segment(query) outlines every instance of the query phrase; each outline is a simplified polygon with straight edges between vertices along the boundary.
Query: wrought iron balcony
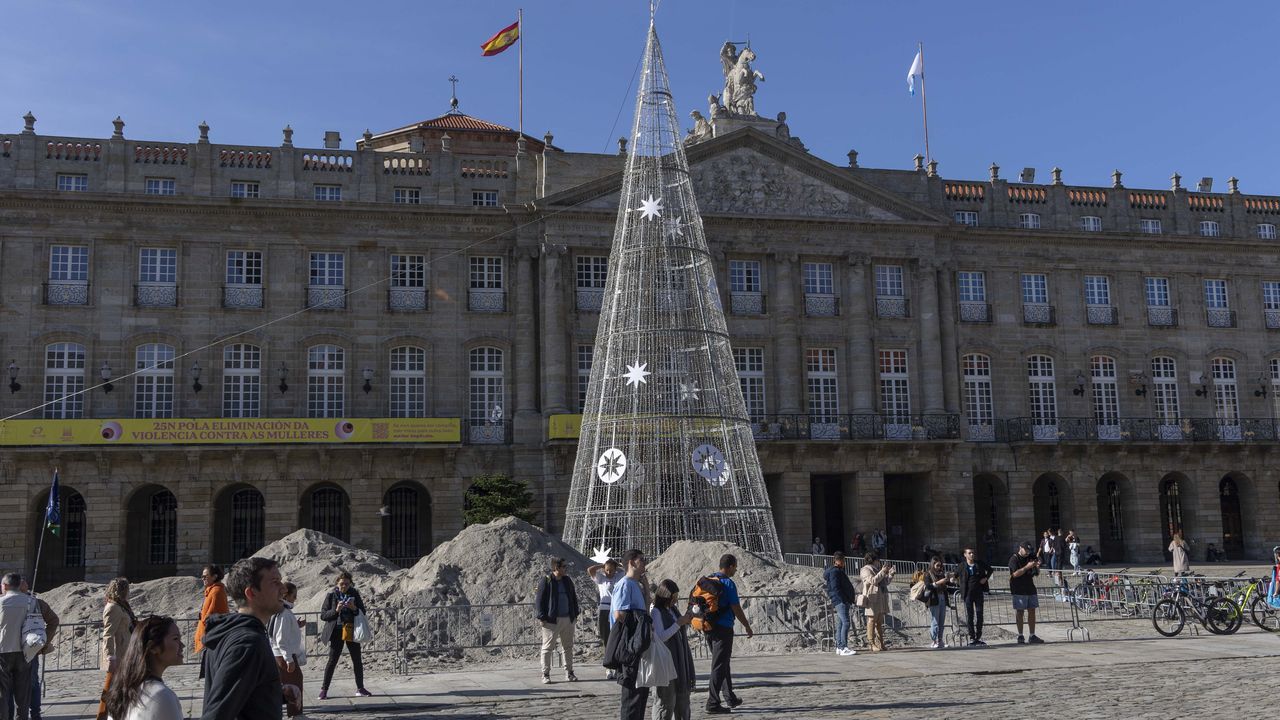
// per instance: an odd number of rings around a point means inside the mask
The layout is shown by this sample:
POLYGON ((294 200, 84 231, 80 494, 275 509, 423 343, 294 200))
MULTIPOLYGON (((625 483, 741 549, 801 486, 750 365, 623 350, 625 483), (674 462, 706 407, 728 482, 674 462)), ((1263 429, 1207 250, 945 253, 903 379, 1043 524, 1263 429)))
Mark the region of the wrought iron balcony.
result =
POLYGON ((959 416, 954 414, 897 416, 865 414, 867 415, 772 415, 755 418, 751 423, 754 436, 760 441, 777 440, 893 440, 898 441, 957 440, 961 438, 959 416))
POLYGON ((234 284, 223 286, 223 307, 230 309, 257 309, 263 307, 264 289, 261 284, 234 284))
POLYGON ((1235 311, 1227 308, 1206 308, 1206 319, 1208 327, 1219 328, 1232 328, 1236 327, 1236 316, 1235 311))
POLYGON ((1087 323, 1093 325, 1113 325, 1117 324, 1117 315, 1115 306, 1105 305, 1087 305, 1086 309, 1087 323))
POLYGON ((476 419, 466 420, 468 431, 464 439, 467 444, 483 444, 508 445, 512 443, 511 420, 503 420, 495 421, 476 419))
POLYGON ((344 309, 346 305, 346 291, 344 286, 308 286, 307 291, 307 305, 308 309, 332 310, 344 309))
POLYGON ((994 441, 1011 442, 1268 442, 1277 440, 1280 421, 1271 418, 1255 419, 1185 418, 1179 419, 1141 418, 1119 418, 1109 422, 1101 422, 1093 418, 1059 418, 1051 421, 1034 418, 1015 418, 997 422, 994 441))
POLYGON ((576 308, 578 311, 591 312, 599 312, 602 306, 604 290, 600 288, 578 288, 576 291, 576 308))
POLYGON ((1168 306, 1148 306, 1147 311, 1148 325, 1155 327, 1176 327, 1178 324, 1178 313, 1176 309, 1168 306))
POLYGON ((468 292, 468 310, 476 312, 500 313, 506 311, 506 293, 504 289, 489 289, 471 288, 468 292))
POLYGON ((425 287, 389 287, 388 292, 388 310, 393 311, 425 311, 427 307, 427 291, 425 287))
POLYGON ((731 307, 731 313, 735 315, 763 315, 765 311, 765 298, 761 292, 730 292, 731 307))
POLYGON ((1023 303, 1023 324, 1048 326, 1055 324, 1055 317, 1054 306, 1048 304, 1038 303, 1023 303))
POLYGON ((884 297, 878 296, 876 299, 876 308, 877 316, 881 318, 908 318, 910 314, 909 300, 904 297, 884 297))
POLYGON ((51 280, 44 284, 44 291, 45 305, 87 305, 89 301, 89 283, 85 281, 55 281, 51 280))
POLYGON ((141 307, 175 307, 178 303, 178 288, 176 284, 162 284, 140 283, 134 286, 135 296, 135 305, 141 307))
POLYGON ((987 323, 991 322, 991 318, 990 305, 985 302, 961 301, 959 304, 960 313, 959 318, 961 322, 968 322, 987 323))
POLYGON ((1267 329, 1280 329, 1280 309, 1264 309, 1265 319, 1265 325, 1267 329))
POLYGON ((839 296, 823 294, 805 294, 805 315, 813 317, 834 317, 839 315, 840 300, 839 296))

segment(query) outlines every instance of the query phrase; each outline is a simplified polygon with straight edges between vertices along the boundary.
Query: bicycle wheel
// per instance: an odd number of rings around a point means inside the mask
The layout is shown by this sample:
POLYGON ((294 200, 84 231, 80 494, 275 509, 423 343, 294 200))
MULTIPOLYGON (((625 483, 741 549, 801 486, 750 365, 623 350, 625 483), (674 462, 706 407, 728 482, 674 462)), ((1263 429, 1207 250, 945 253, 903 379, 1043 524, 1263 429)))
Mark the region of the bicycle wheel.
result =
POLYGON ((1235 633, 1241 626, 1243 619, 1243 614, 1239 607, 1232 601, 1223 597, 1216 597, 1208 600, 1203 606, 1204 625, 1210 632, 1221 635, 1227 635, 1235 633))
POLYGON ((1250 605, 1250 616, 1253 623, 1260 628, 1269 632, 1280 632, 1280 611, 1268 604, 1264 596, 1256 594, 1252 599, 1250 605))
POLYGON ((1135 586, 1128 578, 1124 578, 1119 586, 1121 603, 1118 609, 1119 614, 1132 617, 1136 615, 1140 612, 1139 601, 1139 593, 1135 586))
POLYGON ((1156 631, 1164 637, 1174 637, 1182 631, 1186 621, 1185 610, 1172 598, 1165 598, 1157 602, 1152 612, 1152 622, 1156 631))
POLYGON ((1079 611, 1087 613, 1093 612, 1095 603, 1092 596, 1092 586, 1086 583, 1081 583, 1076 586, 1073 595, 1074 603, 1079 611))

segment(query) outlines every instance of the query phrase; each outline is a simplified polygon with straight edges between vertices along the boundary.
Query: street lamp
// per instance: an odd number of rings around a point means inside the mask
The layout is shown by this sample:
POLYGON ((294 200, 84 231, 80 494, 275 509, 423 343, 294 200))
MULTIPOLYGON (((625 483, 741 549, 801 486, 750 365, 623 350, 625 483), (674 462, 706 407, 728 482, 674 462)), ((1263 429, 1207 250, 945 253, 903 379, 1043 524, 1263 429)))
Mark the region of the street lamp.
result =
POLYGON ((11 393, 15 393, 21 389, 21 385, 17 382, 17 378, 20 368, 17 366, 15 361, 11 359, 11 361, 8 367, 8 372, 10 380, 9 388, 11 393))
POLYGON ((100 370, 100 376, 103 382, 102 388, 104 393, 108 394, 112 392, 114 388, 110 381, 112 377, 112 369, 107 361, 103 361, 100 370))
POLYGON ((286 364, 282 361, 279 366, 277 373, 279 380, 279 389, 282 394, 288 391, 288 385, 286 381, 288 370, 286 364))
POLYGON ((193 384, 192 388, 195 393, 199 393, 203 387, 200 382, 200 378, 202 371, 202 369, 198 361, 192 366, 191 371, 193 379, 193 384))
POLYGON ((1075 378, 1076 387, 1072 389, 1073 395, 1079 396, 1084 394, 1085 384, 1086 380, 1082 372, 1077 371, 1075 378))
POLYGON ((374 375, 374 369, 367 367, 362 370, 362 376, 364 380, 363 391, 368 395, 372 389, 371 381, 374 375))

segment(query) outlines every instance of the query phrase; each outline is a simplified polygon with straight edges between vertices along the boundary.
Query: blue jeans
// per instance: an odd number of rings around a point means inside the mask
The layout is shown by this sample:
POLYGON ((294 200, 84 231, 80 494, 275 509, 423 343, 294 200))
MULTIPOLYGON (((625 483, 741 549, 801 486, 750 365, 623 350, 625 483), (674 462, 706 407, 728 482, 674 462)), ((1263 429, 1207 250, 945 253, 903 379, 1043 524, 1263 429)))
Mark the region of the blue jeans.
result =
POLYGON ((837 649, 843 649, 847 647, 847 640, 850 624, 849 609, 849 605, 845 603, 836 603, 835 607, 837 615, 837 620, 835 634, 835 645, 837 649))
POLYGON ((931 640, 935 643, 942 643, 944 636, 945 622, 947 607, 945 599, 939 599, 938 604, 929 608, 931 617, 930 634, 931 640))

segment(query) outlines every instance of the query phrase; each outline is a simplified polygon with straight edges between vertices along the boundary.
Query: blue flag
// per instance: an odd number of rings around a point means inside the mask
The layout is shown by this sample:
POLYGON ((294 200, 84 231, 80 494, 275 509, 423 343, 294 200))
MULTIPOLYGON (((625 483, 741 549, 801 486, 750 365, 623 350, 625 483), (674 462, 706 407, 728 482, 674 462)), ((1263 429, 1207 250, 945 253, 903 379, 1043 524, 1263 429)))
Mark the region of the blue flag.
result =
POLYGON ((55 469, 48 501, 45 518, 46 526, 55 536, 59 534, 60 528, 59 475, 59 471, 55 469))

